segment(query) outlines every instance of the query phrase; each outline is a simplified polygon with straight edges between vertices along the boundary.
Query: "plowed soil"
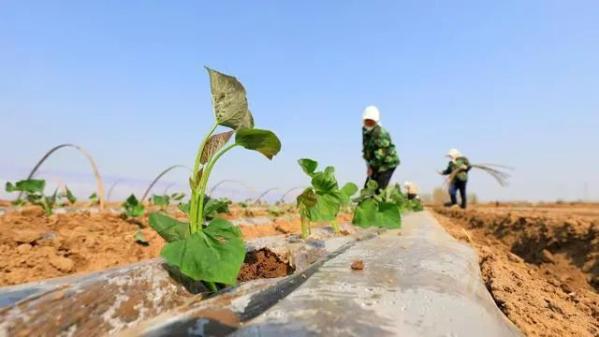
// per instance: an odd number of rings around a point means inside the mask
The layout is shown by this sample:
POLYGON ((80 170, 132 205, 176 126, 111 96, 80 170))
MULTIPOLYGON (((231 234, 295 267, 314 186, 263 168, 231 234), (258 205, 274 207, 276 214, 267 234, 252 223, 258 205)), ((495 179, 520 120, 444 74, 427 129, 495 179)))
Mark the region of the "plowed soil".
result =
POLYGON ((595 337, 599 336, 599 222, 598 207, 585 206, 581 208, 546 205, 542 207, 504 207, 484 206, 466 211, 455 209, 435 208, 436 215, 440 221, 454 237, 470 243, 478 252, 483 279, 500 309, 528 336, 550 337, 576 336, 595 337))
MULTIPOLYGON (((12 210, 0 216, 0 286, 5 286, 79 273, 96 271, 158 257, 164 242, 148 225, 146 216, 137 220, 125 220, 119 215, 108 212, 100 213, 83 212, 62 214, 46 215, 37 207, 24 207, 20 212, 12 210), (135 242, 135 235, 138 230, 142 232, 148 243, 143 245, 135 242)), ((300 221, 296 215, 287 214, 271 218, 267 223, 259 225, 242 222, 239 226, 245 239, 275 235, 300 233, 300 221)), ((268 255, 256 260, 255 275, 250 276, 250 270, 246 270, 244 278, 272 277, 283 276, 284 272, 276 273, 277 270, 286 266, 271 264, 268 255)), ((269 216, 265 209, 255 208, 245 215, 260 216, 269 216)), ((185 215, 174 207, 168 213, 180 219, 185 219, 185 215)), ((236 211, 224 217, 231 219, 241 216, 241 212, 236 211)), ((343 216, 339 221, 346 221, 349 217, 343 216)))

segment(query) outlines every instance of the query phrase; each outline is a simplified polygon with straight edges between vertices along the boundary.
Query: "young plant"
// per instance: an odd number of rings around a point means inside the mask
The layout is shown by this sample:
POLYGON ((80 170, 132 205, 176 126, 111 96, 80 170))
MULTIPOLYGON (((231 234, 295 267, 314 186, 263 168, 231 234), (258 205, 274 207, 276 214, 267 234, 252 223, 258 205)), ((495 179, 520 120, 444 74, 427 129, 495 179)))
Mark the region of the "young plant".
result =
POLYGON ((48 196, 44 195, 44 192, 46 181, 38 179, 28 179, 26 180, 22 180, 15 183, 7 182, 5 188, 7 192, 21 192, 25 194, 25 199, 18 199, 13 202, 14 205, 22 205, 26 202, 31 203, 29 204, 40 206, 47 215, 51 215, 54 209, 61 199, 66 198, 68 202, 74 203, 76 200, 68 188, 64 194, 59 194, 57 189, 53 194, 48 196))
POLYGON ((358 191, 358 187, 352 183, 348 183, 340 189, 334 174, 334 167, 330 166, 326 167, 324 171, 316 171, 318 164, 316 161, 309 159, 301 159, 297 161, 303 170, 311 179, 311 186, 305 189, 297 198, 297 203, 301 219, 302 236, 305 240, 310 234, 310 222, 330 221, 336 233, 340 231, 337 221, 337 216, 342 206, 349 203, 351 196, 358 191))
POLYGON ((96 192, 93 192, 88 198, 90 202, 91 205, 98 205, 99 203, 99 199, 96 192))
POLYGON ((216 284, 235 284, 237 277, 245 256, 245 247, 240 230, 228 221, 217 218, 209 220, 212 207, 206 197, 206 190, 211 172, 220 158, 233 149, 241 147, 259 152, 271 160, 280 150, 281 144, 274 132, 254 128, 254 120, 248 106, 245 90, 240 82, 235 78, 207 68, 209 74, 213 109, 216 120, 200 144, 195 160, 190 180, 191 192, 189 207, 189 222, 182 222, 161 213, 150 214, 150 224, 167 242, 160 253, 169 265, 176 268, 184 275, 196 281, 203 281, 211 290, 216 290, 216 284), (214 134, 218 126, 230 128, 231 130, 214 134), (228 144, 233 137, 233 142, 228 144))
POLYGON ((122 204, 123 211, 122 216, 128 219, 131 219, 143 216, 145 209, 144 205, 136 198, 134 194, 131 194, 122 204))
POLYGON ((167 194, 163 195, 153 195, 151 199, 152 203, 155 205, 160 207, 160 209, 164 211, 168 206, 170 203, 170 196, 167 194))
POLYGON ((384 228, 397 228, 401 227, 401 216, 406 204, 407 198, 401 192, 398 186, 390 186, 383 190, 377 192, 378 184, 373 180, 369 180, 365 189, 362 190, 357 206, 354 212, 352 223, 361 227, 370 227, 372 226, 384 228))

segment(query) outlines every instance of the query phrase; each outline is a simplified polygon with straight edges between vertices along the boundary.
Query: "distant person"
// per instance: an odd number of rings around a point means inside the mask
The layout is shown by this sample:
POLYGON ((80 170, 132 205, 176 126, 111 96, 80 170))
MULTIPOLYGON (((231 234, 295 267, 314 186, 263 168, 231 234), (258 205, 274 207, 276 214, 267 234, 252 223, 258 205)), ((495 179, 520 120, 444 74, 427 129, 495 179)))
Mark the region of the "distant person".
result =
POLYGON ((363 157, 367 165, 367 177, 365 187, 371 179, 377 182, 379 191, 387 187, 396 168, 400 162, 397 152, 389 134, 380 124, 380 112, 376 106, 367 106, 363 113, 363 127, 362 131, 363 137, 363 157))
POLYGON ((468 173, 471 168, 470 164, 467 158, 460 153, 457 149, 450 149, 447 156, 450 160, 447 167, 444 171, 438 172, 442 175, 450 175, 449 188, 449 193, 451 202, 444 205, 449 207, 457 205, 457 198, 456 194, 459 190, 461 201, 460 207, 465 210, 467 206, 467 195, 466 189, 468 178, 468 173))
POLYGON ((412 182, 406 181, 403 186, 408 200, 415 200, 413 199, 419 200, 420 198, 418 194, 418 187, 412 182))

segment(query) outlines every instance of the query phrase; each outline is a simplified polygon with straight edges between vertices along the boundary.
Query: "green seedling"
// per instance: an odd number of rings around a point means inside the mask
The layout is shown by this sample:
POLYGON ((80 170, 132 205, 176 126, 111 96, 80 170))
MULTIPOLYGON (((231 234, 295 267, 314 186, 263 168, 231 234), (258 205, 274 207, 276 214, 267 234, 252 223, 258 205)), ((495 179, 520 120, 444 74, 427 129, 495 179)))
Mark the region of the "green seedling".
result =
POLYGON ((348 204, 352 195, 358 191, 358 187, 352 183, 347 183, 340 189, 334 174, 334 167, 330 166, 326 167, 324 171, 316 171, 318 164, 316 161, 309 159, 301 159, 297 161, 303 170, 311 179, 311 186, 305 189, 297 198, 297 204, 299 211, 301 220, 302 236, 305 240, 310 234, 310 222, 330 221, 336 233, 340 231, 337 221, 337 216, 342 206, 348 204))
POLYGON ((203 281, 211 290, 217 290, 216 284, 235 284, 245 256, 245 247, 240 230, 228 221, 216 217, 210 220, 213 207, 206 196, 206 190, 211 172, 220 158, 234 148, 242 148, 257 151, 271 160, 280 150, 281 144, 274 132, 254 128, 254 121, 248 106, 245 90, 240 82, 235 78, 207 68, 209 74, 213 109, 216 120, 200 144, 195 160, 190 180, 191 194, 189 206, 189 222, 181 222, 162 213, 152 213, 149 218, 151 227, 167 241, 160 254, 171 267, 178 269, 182 274, 196 281, 203 281), (214 134, 218 126, 229 128, 230 130, 214 134))
POLYGON ((98 205, 99 203, 99 199, 96 192, 93 192, 88 198, 90 202, 91 205, 98 205))
POLYGON ((22 180, 15 183, 7 182, 5 188, 7 192, 21 192, 25 195, 25 199, 18 199, 13 202, 14 205, 23 205, 28 202, 29 204, 40 206, 48 216, 53 213, 53 209, 59 204, 73 204, 76 200, 76 199, 70 190, 65 186, 65 193, 59 193, 57 188, 51 196, 44 195, 44 191, 46 184, 46 180, 36 179, 28 179, 26 180, 22 180))
POLYGON ((277 206, 269 206, 267 210, 268 214, 275 218, 285 214, 285 211, 281 208, 277 206))
POLYGON ((170 203, 171 198, 169 195, 165 194, 166 195, 153 195, 151 199, 152 204, 159 206, 161 210, 165 210, 168 206, 170 203))
POLYGON ((70 205, 74 205, 76 203, 77 199, 70 189, 66 186, 65 187, 64 196, 67 200, 70 205))
POLYGON ((378 186, 375 180, 370 180, 367 184, 366 188, 362 190, 357 206, 354 212, 353 224, 362 227, 370 227, 372 226, 384 228, 397 228, 401 227, 402 221, 402 213, 407 210, 410 211, 416 211, 417 205, 412 201, 408 200, 406 196, 402 193, 399 185, 389 186, 385 189, 381 191, 377 191, 378 186))
POLYGON ((145 209, 144 205, 136 198, 134 194, 131 194, 122 204, 123 211, 122 216, 128 219, 131 219, 143 216, 145 209))

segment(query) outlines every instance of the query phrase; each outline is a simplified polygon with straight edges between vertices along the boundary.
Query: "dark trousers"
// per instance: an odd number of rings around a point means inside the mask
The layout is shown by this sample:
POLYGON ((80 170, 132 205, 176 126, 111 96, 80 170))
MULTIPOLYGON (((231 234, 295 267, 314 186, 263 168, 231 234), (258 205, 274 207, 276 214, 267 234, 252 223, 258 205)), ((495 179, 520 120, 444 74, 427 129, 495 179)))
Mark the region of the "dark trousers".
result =
POLYGON ((456 195, 459 190, 461 201, 461 205, 460 203, 461 208, 465 209, 467 206, 467 198, 466 189, 467 181, 462 181, 458 179, 456 179, 450 184, 449 188, 449 192, 451 200, 451 205, 456 205, 457 203, 457 197, 456 195))
POLYGON ((378 186, 377 192, 378 191, 379 191, 386 188, 388 185, 390 181, 395 170, 395 168, 393 168, 386 171, 379 172, 375 171, 371 176, 367 178, 365 184, 364 183, 364 188, 366 188, 368 181, 372 179, 373 180, 377 182, 378 186))

